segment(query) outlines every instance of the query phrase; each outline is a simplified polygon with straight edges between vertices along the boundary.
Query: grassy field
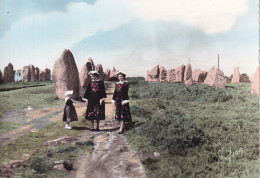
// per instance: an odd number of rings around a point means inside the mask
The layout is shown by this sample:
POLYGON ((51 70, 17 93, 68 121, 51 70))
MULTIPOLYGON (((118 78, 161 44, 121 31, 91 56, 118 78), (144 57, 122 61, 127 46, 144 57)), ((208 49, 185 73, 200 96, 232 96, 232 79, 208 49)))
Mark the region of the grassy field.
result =
POLYGON ((133 116, 134 124, 129 124, 126 136, 132 147, 138 151, 150 156, 144 157, 142 161, 149 177, 254 177, 258 177, 259 134, 258 119, 258 98, 250 93, 250 83, 236 84, 230 84, 224 89, 213 89, 202 84, 186 87, 181 83, 147 83, 140 79, 130 79, 131 112, 133 116), (155 151, 160 153, 159 157, 152 156, 155 151))
MULTIPOLYGON (((259 151, 258 120, 258 98, 250 93, 250 83, 236 84, 230 84, 224 89, 214 89, 201 84, 187 87, 180 83, 147 83, 141 78, 133 78, 128 80, 130 84, 130 107, 133 119, 133 123, 127 125, 125 134, 130 145, 136 150, 144 155, 142 161, 149 178, 160 177, 258 177, 258 155, 259 151), (156 157, 152 155, 155 152, 159 152, 160 156, 156 157)), ((0 114, 5 112, 30 106, 34 108, 43 108, 63 104, 64 100, 58 100, 55 95, 52 83, 48 82, 36 83, 29 83, 18 83, 1 85, 0 100, 2 101, 0 105, 0 114)), ((30 132, 20 137, 6 145, 0 148, 0 164, 6 163, 11 159, 16 159, 36 148, 48 140, 54 139, 63 136, 78 136, 81 132, 78 130, 71 130, 59 129, 64 127, 64 123, 57 122, 36 132, 30 132)), ((76 158, 81 154, 81 150, 74 151, 76 148, 72 145, 44 148, 27 161, 24 166, 16 170, 15 177, 23 176, 24 177, 37 177, 49 175, 57 175, 64 176, 64 174, 49 169, 51 163, 54 159, 61 158, 67 159, 66 155, 71 155, 71 158, 76 158), (43 159, 45 163, 42 169, 36 166, 43 159), (59 150, 74 150, 67 154, 60 153, 59 150), (49 152, 53 157, 47 156, 49 152)), ((7 122, 0 122, 0 129, 2 133, 14 128, 19 127, 19 125, 7 122)), ((79 122, 85 122, 81 124, 88 125, 81 115, 79 122)), ((73 125, 78 123, 74 121, 73 125)), ((82 150, 86 148, 81 146, 82 150)))
MULTIPOLYGON (((49 140, 55 139, 64 136, 78 136, 81 134, 81 130, 73 130, 75 129, 70 130, 64 129, 64 123, 60 121, 53 124, 49 126, 47 126, 37 132, 29 132, 24 135, 19 137, 13 141, 4 146, 0 147, 0 153, 1 157, 0 161, 0 165, 9 162, 9 160, 14 159, 19 159, 22 155, 27 153, 31 151, 44 143, 49 140)), ((79 121, 77 122, 73 122, 69 125, 74 126, 75 126, 79 124, 80 121, 81 125, 89 126, 89 123, 84 120, 83 116, 79 116, 79 121)))
POLYGON ((54 106, 59 105, 64 103, 63 99, 59 101, 55 94, 55 91, 52 83, 48 81, 46 82, 19 82, 3 84, 0 85, 0 89, 4 90, 8 90, 6 91, 1 91, 0 94, 0 116, 5 112, 17 109, 28 108, 26 107, 31 106, 36 109, 41 108, 54 106), (26 88, 23 87, 28 87, 26 88))
MULTIPOLYGON (((12 83, 4 84, 0 85, 0 89, 6 90, 0 92, 0 115, 5 112, 28 107, 31 106, 36 109, 54 106, 64 104, 64 100, 58 100, 55 94, 52 82, 16 82, 12 83)), ((0 164, 6 163, 11 159, 19 159, 22 155, 31 151, 45 142, 49 140, 64 136, 78 136, 81 132, 77 130, 72 130, 60 129, 64 127, 64 123, 60 121, 49 126, 45 127, 37 132, 29 132, 6 145, 0 148, 0 164)), ((20 125, 15 123, 9 122, 0 121, 0 134, 4 133, 15 128, 19 127, 20 125)), ((83 116, 79 116, 79 122, 85 122, 81 124, 88 126, 89 123, 84 121, 83 116)), ((76 121, 71 123, 72 126, 76 124, 76 121)))

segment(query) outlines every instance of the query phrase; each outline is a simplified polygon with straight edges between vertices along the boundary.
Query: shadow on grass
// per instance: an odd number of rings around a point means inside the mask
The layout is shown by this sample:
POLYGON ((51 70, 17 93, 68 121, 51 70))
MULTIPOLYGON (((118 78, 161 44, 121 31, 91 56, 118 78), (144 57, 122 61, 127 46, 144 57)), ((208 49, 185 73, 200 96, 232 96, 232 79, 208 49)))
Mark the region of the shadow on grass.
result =
POLYGON ((123 128, 127 131, 139 126, 140 126, 145 123, 137 121, 132 121, 134 122, 127 123, 125 124, 125 128, 123 128))
MULTIPOLYGON (((91 128, 85 127, 74 126, 73 125, 72 130, 79 130, 79 131, 83 130, 87 130, 92 131, 91 128)), ((101 127, 99 131, 110 132, 118 130, 120 127, 115 127, 117 128, 107 129, 103 129, 101 127)), ((93 131, 96 132, 96 130, 93 131)))
POLYGON ((87 127, 74 126, 73 125, 72 130, 91 130, 91 129, 87 127))

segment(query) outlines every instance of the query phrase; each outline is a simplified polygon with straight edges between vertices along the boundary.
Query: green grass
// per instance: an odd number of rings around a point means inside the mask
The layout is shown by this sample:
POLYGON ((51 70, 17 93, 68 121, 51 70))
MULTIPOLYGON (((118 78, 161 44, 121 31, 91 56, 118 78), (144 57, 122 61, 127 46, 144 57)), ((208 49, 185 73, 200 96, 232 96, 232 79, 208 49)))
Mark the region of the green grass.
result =
POLYGON ((3 90, 11 90, 23 88, 30 87, 35 87, 44 85, 48 85, 52 84, 52 81, 44 81, 30 82, 26 82, 18 81, 20 82, 16 82, 8 83, 0 84, 0 91, 3 90))
MULTIPOLYGON (((131 110, 135 126, 128 127, 126 134, 127 139, 131 146, 138 151, 152 155, 156 151, 160 152, 160 156, 156 158, 152 157, 144 158, 142 162, 145 168, 148 177, 234 177, 258 177, 259 134, 258 114, 258 98, 250 93, 250 83, 234 84, 229 84, 226 89, 218 90, 213 96, 214 99, 205 100, 205 95, 210 96, 208 91, 208 87, 202 86, 191 86, 194 88, 199 88, 201 94, 192 96, 188 92, 180 93, 168 84, 150 84, 152 90, 156 85, 157 91, 157 95, 153 95, 149 98, 147 93, 152 92, 148 87, 142 91, 142 85, 147 85, 146 83, 142 84, 138 82, 135 84, 131 85, 130 91, 131 101, 131 110), (139 133, 135 130, 142 128, 143 123, 151 122, 151 118, 160 118, 170 111, 173 107, 177 107, 190 121, 197 128, 201 129, 208 139, 205 143, 195 147, 189 148, 185 156, 179 155, 172 155, 167 152, 163 146, 154 146, 151 141, 154 140, 146 134, 139 133), (216 100, 217 95, 216 93, 220 94, 222 98, 228 96, 229 100, 216 100), (178 96, 176 97, 167 97, 168 96, 178 96), (160 92, 161 87, 164 89, 160 92), (135 97, 137 96, 145 96, 143 97, 135 97)), ((209 90, 215 92, 214 90, 210 89, 209 90)))
MULTIPOLYGON (((4 91, 0 92, 0 101, 1 99, 0 108, 0 115, 4 113, 5 112, 17 109, 28 108, 26 107, 31 106, 36 109, 47 107, 49 107, 59 105, 64 103, 64 101, 60 100, 56 97, 54 88, 52 83, 48 82, 41 82, 46 85, 44 86, 43 86, 23 88, 16 90, 4 91)), ((23 86, 30 85, 37 86, 37 84, 30 84, 34 82, 29 82, 27 83, 18 83, 20 84, 13 83, 1 85, 0 86, 6 88, 16 86, 25 87, 23 86)))
MULTIPOLYGON (((80 156, 85 154, 86 150, 87 149, 92 150, 93 148, 93 142, 89 141, 85 142, 76 142, 76 144, 69 144, 54 146, 45 147, 40 149, 39 151, 26 161, 25 161, 23 165, 16 169, 13 175, 14 178, 17 177, 43 177, 41 178, 50 177, 63 177, 67 175, 67 173, 53 169, 53 163, 56 161, 62 160, 69 161, 77 159, 80 156), (77 144, 77 143, 81 143, 82 144, 77 144)), ((68 164, 67 168, 72 168, 73 170, 73 164, 72 167, 68 164)), ((74 167, 75 169, 75 164, 74 167)))
MULTIPOLYGON (((60 121, 53 124, 45 127, 37 132, 31 132, 27 133, 24 135, 19 137, 13 141, 4 146, 0 147, 0 164, 3 164, 9 162, 9 160, 14 159, 18 159, 24 154, 28 153, 42 144, 49 140, 55 139, 64 136, 78 136, 83 132, 80 130, 70 130, 64 129, 64 123, 60 121)), ((90 123, 85 121, 84 117, 83 116, 79 116, 79 121, 77 122, 73 122, 69 125, 74 126, 83 125, 89 127, 90 123)))
POLYGON ((10 122, 6 122, 0 121, 0 134, 2 134, 9 131, 10 130, 20 127, 20 124, 18 124, 10 122))

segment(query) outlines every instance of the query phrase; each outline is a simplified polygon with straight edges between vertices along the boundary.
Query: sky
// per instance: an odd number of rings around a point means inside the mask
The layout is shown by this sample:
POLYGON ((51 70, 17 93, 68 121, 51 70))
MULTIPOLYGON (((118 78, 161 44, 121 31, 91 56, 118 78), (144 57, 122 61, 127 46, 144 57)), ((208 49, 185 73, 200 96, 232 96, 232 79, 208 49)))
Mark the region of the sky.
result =
POLYGON ((42 69, 48 68, 52 70, 55 62, 60 56, 64 49, 68 49, 73 53, 79 72, 90 56, 95 64, 102 64, 104 70, 114 67, 119 70, 126 73, 128 77, 135 76, 146 76, 146 71, 157 65, 163 66, 167 69, 175 68, 182 64, 186 64, 190 61, 192 69, 198 68, 207 71, 212 67, 217 65, 217 56, 220 55, 220 69, 228 76, 232 74, 235 66, 239 66, 241 73, 246 73, 251 76, 258 65, 258 0, 252 0, 141 0, 33 0, 0 0, 0 68, 1 72, 11 61, 16 71, 24 66, 31 64, 42 69))

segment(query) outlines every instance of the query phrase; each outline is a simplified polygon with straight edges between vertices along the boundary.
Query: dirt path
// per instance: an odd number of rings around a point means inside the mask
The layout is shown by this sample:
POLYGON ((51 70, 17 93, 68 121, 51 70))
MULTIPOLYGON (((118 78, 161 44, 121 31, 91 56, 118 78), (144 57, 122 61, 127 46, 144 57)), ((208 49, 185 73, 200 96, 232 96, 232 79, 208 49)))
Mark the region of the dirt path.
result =
POLYGON ((143 167, 138 157, 135 152, 131 149, 123 135, 120 135, 115 131, 111 132, 102 132, 94 134, 94 150, 91 152, 87 151, 84 157, 78 160, 79 167, 77 169, 75 173, 72 173, 71 178, 104 178, 111 177, 109 178, 129 177, 134 178, 132 177, 146 178, 145 172, 143 167))
POLYGON ((103 131, 97 132, 93 132, 94 148, 92 152, 86 150, 85 156, 78 160, 76 164, 79 165, 70 177, 73 178, 121 178, 119 177, 132 178, 137 177, 142 178, 146 178, 145 172, 143 167, 137 155, 131 148, 128 144, 124 136, 117 133, 120 125, 114 119, 114 106, 111 102, 112 96, 114 89, 114 83, 109 83, 106 87, 107 91, 106 108, 106 117, 105 121, 100 122, 100 129, 103 131))

